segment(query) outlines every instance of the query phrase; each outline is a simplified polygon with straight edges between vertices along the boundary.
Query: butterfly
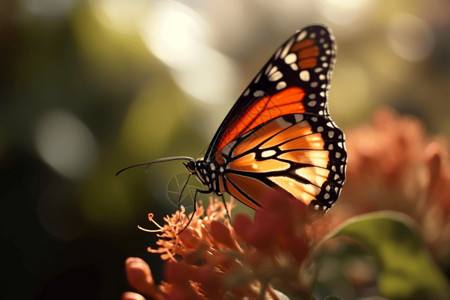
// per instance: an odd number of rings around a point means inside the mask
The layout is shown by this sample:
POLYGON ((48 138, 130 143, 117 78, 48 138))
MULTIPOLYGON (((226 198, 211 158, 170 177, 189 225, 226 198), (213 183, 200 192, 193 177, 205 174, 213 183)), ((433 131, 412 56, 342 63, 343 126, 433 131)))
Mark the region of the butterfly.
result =
POLYGON ((347 159, 344 134, 330 118, 327 101, 330 80, 335 60, 336 49, 333 35, 326 26, 308 26, 297 32, 279 47, 244 91, 225 118, 211 141, 204 157, 197 159, 185 156, 179 156, 159 159, 149 163, 135 165, 122 169, 119 173, 131 167, 146 165, 171 160, 186 160, 185 166, 189 173, 189 179, 192 174, 202 183, 205 189, 196 189, 194 197, 194 208, 199 193, 213 193, 222 197, 226 192, 253 209, 260 207, 259 199, 268 194, 278 191, 286 192, 305 204, 317 210, 327 211, 338 198, 344 182, 347 159))

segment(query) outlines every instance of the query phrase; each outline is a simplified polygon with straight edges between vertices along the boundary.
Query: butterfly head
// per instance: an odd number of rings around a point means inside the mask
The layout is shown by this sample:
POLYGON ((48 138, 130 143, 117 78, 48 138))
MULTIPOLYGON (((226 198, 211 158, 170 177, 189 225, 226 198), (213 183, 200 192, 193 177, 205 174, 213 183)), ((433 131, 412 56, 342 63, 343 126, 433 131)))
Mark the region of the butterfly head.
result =
POLYGON ((214 163, 208 163, 204 161, 204 158, 199 158, 195 160, 193 159, 185 163, 183 163, 186 168, 190 174, 195 175, 199 182, 207 188, 209 192, 214 192, 220 196, 224 191, 220 190, 217 180, 219 175, 218 170, 219 172, 219 167, 214 163))
POLYGON ((196 161, 194 160, 190 160, 187 162, 182 164, 186 167, 186 168, 191 174, 195 174, 196 172, 196 161))

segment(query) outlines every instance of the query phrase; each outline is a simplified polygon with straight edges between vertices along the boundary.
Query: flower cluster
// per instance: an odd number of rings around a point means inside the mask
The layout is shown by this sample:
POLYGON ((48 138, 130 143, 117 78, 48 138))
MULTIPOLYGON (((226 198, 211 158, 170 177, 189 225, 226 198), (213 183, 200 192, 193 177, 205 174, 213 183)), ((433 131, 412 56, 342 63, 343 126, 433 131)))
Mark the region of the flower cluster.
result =
MULTIPOLYGON (((347 131, 347 143, 348 157, 347 180, 340 199, 330 213, 316 220, 316 214, 299 201, 284 194, 273 194, 259 200, 262 206, 255 214, 253 220, 244 215, 237 215, 231 225, 228 215, 234 208, 234 202, 230 201, 226 207, 223 202, 211 199, 208 206, 199 205, 194 213, 187 215, 183 207, 173 215, 165 217, 163 225, 158 225, 150 213, 149 219, 157 228, 149 231, 157 234, 159 238, 155 248, 148 248, 149 252, 158 254, 166 261, 164 279, 160 285, 154 282, 149 266, 140 258, 129 258, 126 263, 128 281, 140 294, 128 292, 123 295, 122 300, 141 300, 145 297, 157 299, 312 299, 313 284, 316 280, 327 283, 326 293, 331 291, 340 293, 340 289, 332 291, 336 282, 347 291, 353 286, 355 291, 342 294, 351 297, 368 296, 376 287, 376 270, 362 260, 348 255, 353 260, 335 260, 335 268, 328 266, 327 272, 329 279, 323 278, 324 270, 318 276, 318 268, 311 257, 319 257, 316 245, 329 232, 327 228, 334 228, 345 220, 357 215, 380 210, 393 210, 408 214, 417 224, 417 228, 430 252, 441 267, 445 265, 450 243, 450 161, 448 157, 448 149, 443 139, 428 137, 421 123, 412 117, 401 117, 387 109, 382 109, 375 114, 371 123, 347 131), (335 279, 344 269, 349 285, 335 279)), ((339 249, 339 239, 332 242, 322 243, 321 249, 333 254, 333 249, 339 249)))
MULTIPOLYGON (((262 208, 256 212, 253 220, 244 215, 238 215, 231 226, 227 214, 227 209, 221 201, 211 199, 208 207, 199 206, 193 215, 187 216, 183 208, 171 216, 166 216, 164 226, 157 225, 150 214, 150 221, 159 227, 156 231, 159 237, 158 248, 149 248, 150 252, 160 254, 162 259, 167 261, 165 267, 165 281, 158 285, 153 281, 149 266, 139 258, 129 258, 126 263, 127 274, 130 284, 140 293, 153 299, 241 299, 246 297, 264 299, 285 299, 286 295, 299 299, 311 299, 311 287, 315 273, 314 265, 306 263, 314 242, 312 237, 315 233, 310 222, 311 211, 298 200, 276 194, 261 200, 262 208), (188 227, 183 231, 183 227, 193 217, 188 227)), ((129 292, 124 294, 123 299, 143 299, 140 295, 129 292)), ((232 211, 234 205, 232 201, 228 204, 228 211, 232 211)))
POLYGON ((381 109, 374 114, 371 123, 357 127, 346 132, 348 156, 347 180, 341 198, 333 209, 333 214, 342 220, 363 213, 380 210, 395 210, 406 214, 416 221, 423 237, 431 252, 438 261, 444 258, 447 246, 450 242, 450 162, 448 158, 448 151, 443 138, 427 137, 423 124, 413 117, 400 116, 388 109, 381 109))

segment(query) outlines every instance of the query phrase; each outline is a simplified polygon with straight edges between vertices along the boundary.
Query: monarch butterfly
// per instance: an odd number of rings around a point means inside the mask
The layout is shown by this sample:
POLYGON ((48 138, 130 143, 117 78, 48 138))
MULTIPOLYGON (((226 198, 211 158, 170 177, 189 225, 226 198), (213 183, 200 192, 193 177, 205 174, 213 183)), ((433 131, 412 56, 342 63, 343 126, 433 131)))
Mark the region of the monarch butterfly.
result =
POLYGON ((261 205, 258 201, 263 195, 276 191, 283 191, 317 210, 327 211, 337 199, 344 183, 347 157, 345 146, 344 134, 331 119, 328 111, 327 98, 330 79, 335 60, 335 52, 334 37, 325 26, 309 26, 297 32, 279 47, 235 103, 215 134, 203 158, 196 159, 184 156, 179 156, 159 159, 149 163, 134 165, 121 170, 117 174, 129 168, 173 160, 186 160, 185 166, 189 173, 189 178, 192 174, 205 186, 205 190, 197 189, 194 196, 194 210, 198 193, 214 193, 220 196, 227 193, 255 210, 261 205))

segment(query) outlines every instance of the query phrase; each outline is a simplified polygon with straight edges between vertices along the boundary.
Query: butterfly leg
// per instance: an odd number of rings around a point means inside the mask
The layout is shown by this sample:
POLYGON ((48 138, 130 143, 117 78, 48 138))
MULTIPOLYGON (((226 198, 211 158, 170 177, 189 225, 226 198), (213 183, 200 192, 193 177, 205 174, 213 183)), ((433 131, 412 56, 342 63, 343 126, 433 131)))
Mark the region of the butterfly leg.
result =
POLYGON ((187 185, 189 181, 192 174, 189 174, 187 179, 183 185, 182 189, 181 189, 177 204, 178 212, 178 222, 180 219, 180 214, 181 202, 182 196, 187 185))
POLYGON ((183 232, 190 224, 195 214, 197 207, 197 202, 198 194, 200 193, 204 194, 208 194, 212 191, 206 190, 207 191, 196 189, 194 196, 194 198, 193 207, 194 207, 188 222, 184 227, 179 233, 183 232))
POLYGON ((229 212, 225 199, 224 195, 222 194, 221 196, 223 204, 224 204, 225 209, 227 213, 227 216, 231 224, 231 214, 229 212))
POLYGON ((192 175, 191 172, 188 176, 188 177, 182 188, 178 199, 177 206, 178 210, 179 210, 181 206, 181 202, 182 196, 187 185, 192 175))

